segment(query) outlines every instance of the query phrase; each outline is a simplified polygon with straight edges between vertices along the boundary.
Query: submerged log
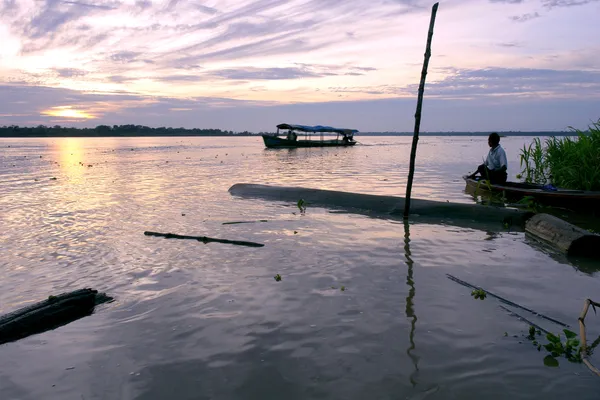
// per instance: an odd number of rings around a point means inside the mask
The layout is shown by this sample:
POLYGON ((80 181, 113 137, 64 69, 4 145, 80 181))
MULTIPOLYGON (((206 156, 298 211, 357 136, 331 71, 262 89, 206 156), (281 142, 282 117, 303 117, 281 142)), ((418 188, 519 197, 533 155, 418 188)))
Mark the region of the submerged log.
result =
POLYGON ((526 222, 525 228, 527 232, 559 249, 568 255, 575 256, 600 257, 600 235, 594 234, 569 223, 563 220, 548 214, 537 214, 526 222))
POLYGON ((92 314, 96 305, 114 300, 105 294, 92 289, 86 288, 50 297, 45 300, 20 309, 0 317, 0 344, 15 341, 31 335, 44 332, 65 325, 78 319, 92 314))
MULTIPOLYGON (((304 199, 307 204, 328 207, 336 207, 355 210, 362 210, 394 216, 401 216, 404 209, 405 199, 401 197, 377 195, 297 187, 271 186, 267 185, 238 183, 229 188, 230 195, 249 198, 259 198, 277 201, 296 202, 300 199, 304 199)), ((430 221, 443 222, 451 224, 464 225, 466 221, 480 222, 485 223, 494 222, 499 224, 506 223, 514 227, 523 227, 525 222, 533 213, 515 209, 475 204, 469 204, 445 202, 421 199, 411 199, 411 217, 419 221, 430 221)))

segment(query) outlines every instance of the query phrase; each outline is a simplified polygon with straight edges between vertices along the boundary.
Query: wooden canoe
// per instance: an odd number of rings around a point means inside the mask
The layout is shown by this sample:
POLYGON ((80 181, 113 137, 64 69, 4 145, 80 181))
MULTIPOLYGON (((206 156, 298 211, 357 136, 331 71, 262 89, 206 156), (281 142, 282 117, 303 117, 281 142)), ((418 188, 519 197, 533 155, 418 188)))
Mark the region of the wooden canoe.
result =
POLYGON ((537 202, 544 205, 573 209, 577 209, 586 208, 587 209, 600 207, 600 191, 591 191, 564 189, 559 188, 553 191, 545 189, 540 185, 516 182, 507 182, 503 184, 490 184, 484 180, 479 180, 468 178, 464 178, 466 182, 466 190, 471 193, 491 193, 500 195, 504 194, 505 198, 517 201, 526 197, 531 197, 537 202))

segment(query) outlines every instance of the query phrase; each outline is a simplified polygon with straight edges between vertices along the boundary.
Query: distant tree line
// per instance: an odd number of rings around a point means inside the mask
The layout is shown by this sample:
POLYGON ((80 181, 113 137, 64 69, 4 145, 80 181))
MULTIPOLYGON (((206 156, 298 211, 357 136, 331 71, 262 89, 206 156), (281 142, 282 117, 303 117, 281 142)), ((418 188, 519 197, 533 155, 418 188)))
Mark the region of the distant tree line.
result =
POLYGON ((22 127, 14 125, 0 127, 0 137, 119 137, 152 136, 250 136, 255 134, 247 131, 241 132, 237 132, 218 129, 204 129, 192 128, 194 129, 164 127, 154 128, 146 126, 129 124, 127 125, 99 125, 94 128, 86 128, 64 127, 58 125, 52 126, 39 125, 34 127, 22 127))

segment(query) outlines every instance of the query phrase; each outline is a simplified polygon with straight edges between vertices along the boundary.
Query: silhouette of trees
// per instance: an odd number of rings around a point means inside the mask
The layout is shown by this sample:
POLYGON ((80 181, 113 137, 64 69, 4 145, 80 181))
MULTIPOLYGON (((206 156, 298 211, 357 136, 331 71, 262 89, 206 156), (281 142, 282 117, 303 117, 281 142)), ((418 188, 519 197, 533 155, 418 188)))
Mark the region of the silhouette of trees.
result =
POLYGON ((154 128, 141 125, 126 124, 128 125, 99 125, 94 128, 86 128, 62 127, 58 125, 52 126, 39 125, 34 127, 22 127, 14 125, 0 127, 0 137, 121 137, 144 136, 234 136, 249 136, 254 134, 248 131, 240 132, 236 132, 218 129, 203 129, 193 128, 193 129, 165 127, 154 128))

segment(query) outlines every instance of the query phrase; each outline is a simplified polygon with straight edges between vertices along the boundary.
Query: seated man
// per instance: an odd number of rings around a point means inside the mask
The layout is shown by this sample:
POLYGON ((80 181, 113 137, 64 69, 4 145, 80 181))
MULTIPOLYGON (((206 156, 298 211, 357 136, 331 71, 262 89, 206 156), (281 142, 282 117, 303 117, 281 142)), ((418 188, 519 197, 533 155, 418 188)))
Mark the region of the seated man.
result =
POLYGON ((466 178, 474 179, 478 173, 481 175, 481 179, 486 179, 493 184, 501 184, 507 182, 507 159, 505 151, 500 145, 500 136, 496 133, 491 133, 488 138, 488 143, 490 147, 490 150, 487 156, 485 163, 480 165, 475 173, 471 174, 466 178))

